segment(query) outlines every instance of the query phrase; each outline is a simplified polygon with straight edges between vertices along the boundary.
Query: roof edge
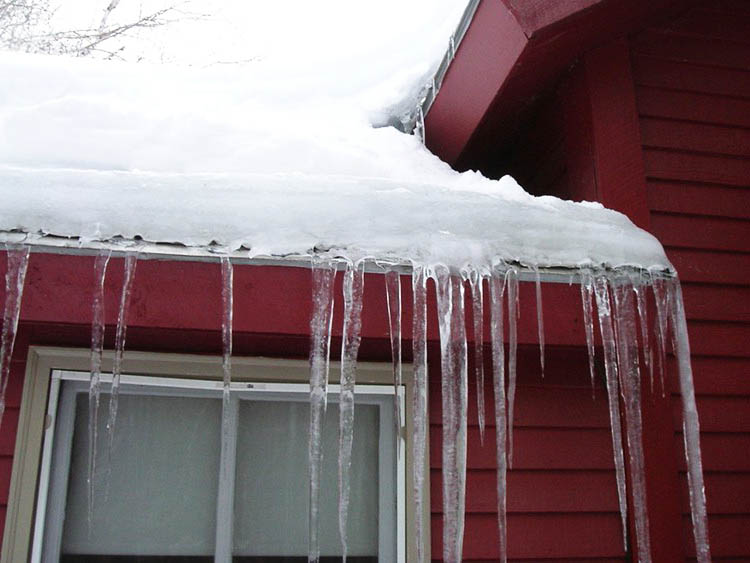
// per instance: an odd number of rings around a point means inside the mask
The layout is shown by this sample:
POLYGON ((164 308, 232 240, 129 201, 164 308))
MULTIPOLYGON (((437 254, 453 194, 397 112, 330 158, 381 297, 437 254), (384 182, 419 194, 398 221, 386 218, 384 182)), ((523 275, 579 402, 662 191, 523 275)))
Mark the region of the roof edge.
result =
MULTIPOLYGON (((84 240, 80 238, 20 232, 0 231, 0 243, 7 248, 15 246, 28 246, 36 253, 76 256, 94 256, 104 252, 111 252, 113 256, 125 256, 137 251, 139 259, 190 262, 216 263, 226 256, 236 265, 269 266, 311 268, 311 255, 271 256, 250 256, 247 250, 228 251, 225 247, 193 247, 170 243, 157 243, 139 240, 120 240, 104 241, 84 240)), ((535 282, 538 276, 542 282, 567 284, 580 281, 582 276, 592 271, 613 272, 636 275, 648 271, 649 275, 671 279, 677 275, 672 269, 657 270, 627 266, 593 268, 555 267, 533 267, 514 262, 507 265, 516 269, 520 281, 535 282)), ((396 264, 374 259, 365 261, 365 272, 380 274, 395 270, 403 274, 411 274, 414 265, 405 262, 396 264)), ((329 256, 340 271, 346 268, 346 260, 329 256)))
POLYGON ((409 120, 405 126, 406 132, 412 132, 420 137, 424 141, 424 119, 435 100, 450 66, 455 58, 456 53, 464 38, 473 20, 481 0, 470 0, 463 13, 454 33, 450 36, 448 47, 431 80, 424 88, 414 110, 410 113, 409 120))
POLYGON ((581 54, 612 39, 634 33, 663 18, 675 16, 700 0, 571 0, 572 4, 549 10, 543 1, 496 0, 491 2, 473 2, 462 27, 463 39, 460 51, 443 59, 449 68, 440 68, 441 75, 416 109, 420 136, 431 151, 458 170, 475 169, 482 162, 473 155, 487 149, 485 140, 488 136, 493 138, 493 150, 509 141, 517 127, 520 116, 530 103, 561 76, 581 54))

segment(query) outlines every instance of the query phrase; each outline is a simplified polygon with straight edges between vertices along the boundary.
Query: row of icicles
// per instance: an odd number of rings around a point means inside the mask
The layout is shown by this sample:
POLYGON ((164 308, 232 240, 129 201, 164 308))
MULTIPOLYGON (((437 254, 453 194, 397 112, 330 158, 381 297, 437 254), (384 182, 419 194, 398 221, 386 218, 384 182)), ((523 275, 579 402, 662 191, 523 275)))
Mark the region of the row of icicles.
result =
MULTIPOLYGON (((507 560, 506 475, 513 458, 513 409, 516 386, 517 321, 519 315, 518 268, 504 264, 491 268, 454 271, 443 265, 412 265, 413 310, 413 433, 412 441, 413 497, 417 562, 428 561, 423 512, 425 497, 423 472, 429 425, 427 411, 427 279, 435 280, 441 356, 443 509, 443 560, 447 563, 461 562, 463 542, 467 444, 468 374, 465 296, 467 281, 471 294, 479 430, 482 438, 485 430, 483 348, 484 286, 489 288, 492 379, 497 451, 497 515, 500 561, 507 560), (507 293, 509 348, 507 362, 507 394, 504 336, 504 307, 507 293)), ((625 416, 638 561, 651 562, 642 437, 638 324, 645 366, 653 384, 655 363, 649 339, 646 291, 650 286, 656 306, 655 339, 656 356, 663 387, 668 342, 671 338, 678 365, 691 510, 697 562, 710 562, 698 421, 683 300, 679 280, 654 273, 626 273, 580 270, 581 294, 591 379, 594 384, 594 303, 601 335, 623 539, 627 550, 627 509, 625 464, 619 402, 623 399, 625 416)), ((344 262, 343 283, 344 320, 341 359, 339 422, 339 527, 344 561, 347 553, 347 533, 357 357, 360 339, 365 262, 315 257, 312 261, 312 301, 310 359, 309 510, 309 561, 319 561, 319 505, 322 453, 321 431, 326 410, 335 277, 340 263, 344 262)), ((29 254, 29 246, 7 246, 6 294, 0 355, 0 418, 4 410, 5 397, 29 254)), ((104 330, 104 284, 111 251, 103 251, 96 257, 91 340, 91 373, 89 395, 89 443, 96 445, 104 330)), ((129 303, 139 253, 127 251, 117 319, 106 444, 111 449, 117 418, 118 398, 129 303)), ((221 259, 222 287, 223 396, 222 445, 228 438, 232 337, 233 268, 228 256, 221 259)), ((401 273, 391 268, 384 274, 392 351, 394 386, 401 386, 401 273)), ((88 523, 92 523, 96 451, 91 447, 88 462, 88 523)), ((541 367, 544 371, 544 339, 539 271, 535 270, 541 367)), ((394 416, 397 431, 401 429, 399 394, 395 393, 394 416)))

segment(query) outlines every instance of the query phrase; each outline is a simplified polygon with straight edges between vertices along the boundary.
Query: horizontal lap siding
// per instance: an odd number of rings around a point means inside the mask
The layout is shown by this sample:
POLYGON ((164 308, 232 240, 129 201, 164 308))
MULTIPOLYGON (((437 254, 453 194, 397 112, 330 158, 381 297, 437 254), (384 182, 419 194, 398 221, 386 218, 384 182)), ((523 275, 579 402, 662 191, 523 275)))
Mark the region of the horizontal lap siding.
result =
POLYGON ((6 407, 0 428, 0 530, 4 530, 12 471, 16 432, 18 424, 25 369, 25 358, 27 354, 28 341, 22 329, 18 335, 11 363, 10 372, 6 394, 6 407))
MULTIPOLYGON (((540 378, 538 347, 528 346, 519 351, 518 389, 515 403, 514 432, 514 466, 508 473, 507 494, 509 557, 511 561, 624 561, 606 394, 599 382, 593 399, 589 378, 587 356, 582 349, 546 349, 546 378, 540 378)), ((484 444, 480 441, 473 370, 470 364, 466 501, 464 561, 497 561, 497 518, 495 431, 491 373, 485 373, 485 406, 486 426, 484 444)), ((432 555, 434 561, 442 557, 442 440, 439 374, 435 371, 430 392, 430 448, 432 519, 432 555)))
MULTIPOLYGON (((651 213, 651 230, 663 242, 682 279, 691 340, 702 441, 711 544, 715 561, 743 561, 750 557, 750 345, 750 137, 750 9, 741 2, 716 2, 695 8, 677 20, 639 34, 630 42, 646 174, 648 203, 651 213)), ((680 396, 673 395, 674 448, 681 474, 685 536, 689 554, 694 554, 684 460, 680 396)))

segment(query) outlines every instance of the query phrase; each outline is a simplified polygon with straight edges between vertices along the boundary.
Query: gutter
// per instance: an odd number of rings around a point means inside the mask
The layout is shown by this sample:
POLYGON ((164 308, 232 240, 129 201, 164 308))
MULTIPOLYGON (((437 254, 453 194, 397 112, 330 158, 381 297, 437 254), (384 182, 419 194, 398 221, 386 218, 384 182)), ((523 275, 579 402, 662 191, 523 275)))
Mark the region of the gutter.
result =
MULTIPOLYGON (((79 256, 95 256, 104 251, 110 251, 114 257, 122 257, 137 252, 140 260, 184 261, 218 263, 222 257, 229 257, 234 265, 276 266, 303 268, 311 268, 311 255, 298 254, 285 256, 256 256, 250 257, 247 250, 228 251, 223 246, 194 247, 171 243, 157 243, 140 240, 122 239, 106 241, 91 241, 72 237, 16 232, 0 231, 0 245, 10 246, 23 245, 29 246, 33 253, 79 256)), ((507 266, 517 268, 519 281, 535 282, 538 270, 540 281, 551 283, 580 283, 584 274, 590 273, 592 269, 559 266, 534 268, 519 262, 508 262, 507 266)), ((413 267, 411 262, 403 261, 396 263, 386 260, 366 259, 364 272, 381 274, 394 270, 406 275, 411 275, 413 267)), ((600 272, 613 271, 636 275, 648 273, 653 277, 668 279, 675 277, 675 273, 669 270, 659 271, 631 266, 593 269, 600 272)), ((313 249, 311 253, 323 255, 335 261, 338 269, 345 270, 346 262, 342 259, 337 260, 334 249, 313 249)))
POLYGON ((425 129, 424 120, 435 100, 457 51, 467 32, 473 20, 481 0, 470 0, 454 32, 450 37, 448 47, 431 80, 420 93, 420 98, 405 125, 405 130, 419 136, 424 145, 425 139, 425 129))

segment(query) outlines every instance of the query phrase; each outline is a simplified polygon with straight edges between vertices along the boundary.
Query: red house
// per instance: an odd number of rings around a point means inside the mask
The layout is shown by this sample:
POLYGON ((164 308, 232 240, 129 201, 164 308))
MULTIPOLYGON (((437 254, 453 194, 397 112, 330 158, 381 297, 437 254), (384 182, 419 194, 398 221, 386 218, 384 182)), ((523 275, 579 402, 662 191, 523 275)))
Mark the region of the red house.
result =
MULTIPOLYGON (((750 137, 746 131, 750 105, 750 10, 746 2, 566 2, 553 7, 545 3, 508 1, 480 3, 425 120, 427 146, 458 169, 477 168, 491 176, 509 172, 533 193, 598 201, 623 212, 662 241, 683 282, 696 377, 712 555, 718 561, 750 558, 747 471, 748 431, 747 343, 748 248, 742 245, 749 233, 750 137)), ((543 467, 556 482, 553 490, 539 489, 539 467, 532 463, 509 474, 510 557, 563 560, 587 557, 618 560, 624 557, 612 528, 615 506, 610 485, 593 457, 563 454, 543 467), (527 486, 531 494, 513 488, 514 477, 527 486)), ((670 417, 669 404, 676 400, 674 385, 669 396, 645 402, 648 493, 654 561, 681 561, 693 557, 679 419, 670 417)), ((543 401, 545 385, 524 389, 527 400, 542 411, 529 425, 561 430, 565 439, 592 444, 591 402, 559 420, 545 420, 552 414, 543 401)), ((484 542, 471 529, 479 529, 489 506, 468 500, 466 559, 495 558, 493 541, 484 542)), ((483 464, 477 459, 468 478, 481 479, 483 464)), ((575 345, 556 333, 557 345, 575 345)))
MULTIPOLYGON (((425 145, 458 170, 476 169, 493 178, 509 172, 533 194, 602 202, 660 238, 683 283, 699 412, 711 549, 714 560, 750 560, 750 358, 744 344, 750 340, 750 199, 750 7, 744 2, 582 0, 560 3, 483 0, 472 2, 422 108, 425 145)), ((120 421, 137 439, 116 445, 113 461, 101 458, 98 471, 113 485, 88 508, 86 412, 92 337, 92 296, 97 295, 96 245, 81 249, 67 241, 47 240, 32 246, 0 433, 0 498, 4 519, 2 561, 111 561, 227 559, 243 561, 298 561, 307 557, 307 511, 300 526, 298 497, 306 498, 307 426, 308 367, 312 284, 310 270, 283 264, 238 264, 234 269, 233 340, 234 422, 227 434, 221 428, 222 280, 219 262, 176 248, 138 260, 128 315, 120 421), (155 497, 169 487, 159 511, 151 507, 155 497), (253 510, 237 510, 248 497, 256 500, 253 510), (302 489, 289 486, 302 470, 302 489), (232 524, 244 534, 224 535, 232 524)), ((544 284, 545 371, 540 370, 534 284, 522 282, 513 466, 507 474, 508 557, 518 561, 625 561, 637 558, 633 516, 629 521, 628 546, 623 544, 602 362, 598 359, 593 399, 578 286, 544 284)), ((407 411, 404 456, 394 452, 391 373, 388 306, 381 273, 365 274, 358 383, 363 385, 357 419, 350 522, 350 561, 415 560, 415 508, 411 502, 410 443, 414 428, 407 411)), ((642 417, 652 561, 661 563, 694 559, 677 370, 670 356, 664 394, 643 384, 642 417)), ((488 433, 480 440, 473 381, 470 377, 464 561, 496 561, 499 557, 491 377, 484 377, 488 433)), ((427 329, 429 372, 429 501, 422 510, 431 517, 431 558, 440 561, 442 544, 440 341, 433 286, 429 284, 427 329)), ((104 286, 105 349, 114 350, 127 252, 113 254, 104 286)), ((342 339, 341 274, 336 279, 332 358, 338 357, 342 339)), ((412 290, 403 277, 403 338, 411 338, 412 290)), ((321 529, 322 546, 334 544, 338 523, 330 522, 321 529)), ((415 387, 405 372, 405 405, 410 405, 415 387)), ((324 491, 321 512, 330 516, 335 503, 324 491)), ((116 358, 105 352, 102 372, 111 372, 116 358)), ((335 475, 323 478, 324 488, 335 488, 335 475)), ((99 443, 104 444, 106 420, 101 418, 99 443)))

